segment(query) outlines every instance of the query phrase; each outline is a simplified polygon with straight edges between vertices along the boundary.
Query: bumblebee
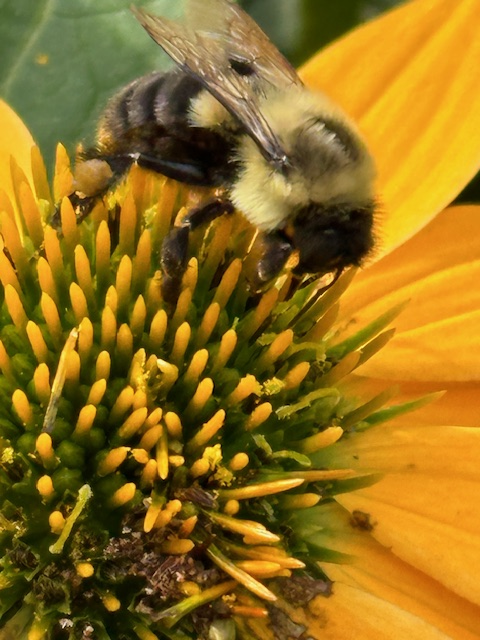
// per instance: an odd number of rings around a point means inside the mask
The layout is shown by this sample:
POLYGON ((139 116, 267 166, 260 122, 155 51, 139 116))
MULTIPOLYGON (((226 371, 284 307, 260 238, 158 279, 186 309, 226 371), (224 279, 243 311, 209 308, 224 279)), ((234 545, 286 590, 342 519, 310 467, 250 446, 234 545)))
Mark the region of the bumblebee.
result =
POLYGON ((102 165, 93 184, 77 187, 84 209, 108 190, 135 163, 186 184, 215 187, 218 196, 192 212, 166 236, 162 249, 162 267, 166 283, 179 282, 186 263, 189 230, 237 208, 263 235, 265 249, 257 267, 258 282, 262 284, 281 272, 293 250, 297 252, 296 274, 340 274, 347 266, 360 265, 373 247, 374 188, 374 163, 353 122, 324 94, 307 89, 295 71, 250 16, 231 0, 187 0, 185 20, 179 23, 132 7, 133 13, 151 37, 177 64, 172 71, 141 76, 120 90, 109 102, 100 122, 97 146, 84 156, 85 166, 102 165))

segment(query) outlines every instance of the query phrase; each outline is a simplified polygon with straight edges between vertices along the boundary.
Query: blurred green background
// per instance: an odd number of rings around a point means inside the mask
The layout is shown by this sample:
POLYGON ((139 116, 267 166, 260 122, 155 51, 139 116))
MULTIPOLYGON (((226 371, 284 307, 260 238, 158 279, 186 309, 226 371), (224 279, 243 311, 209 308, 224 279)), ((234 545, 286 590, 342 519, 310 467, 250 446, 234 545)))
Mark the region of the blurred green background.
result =
MULTIPOLYGON (((78 141, 88 144, 93 143, 96 122, 109 96, 125 83, 151 70, 166 68, 170 64, 167 57, 145 34, 128 9, 133 0, 0 0, 0 96, 12 105, 26 123, 39 144, 50 171, 53 165, 55 142, 62 141, 71 153, 78 141)), ((397 4, 399 0, 246 0, 239 0, 245 9, 253 16, 283 53, 297 66, 318 50, 350 29, 397 4)), ((135 4, 144 6, 154 13, 171 15, 178 11, 179 0, 135 0, 135 4)), ((478 178, 462 195, 462 200, 478 200, 480 193, 478 178)))

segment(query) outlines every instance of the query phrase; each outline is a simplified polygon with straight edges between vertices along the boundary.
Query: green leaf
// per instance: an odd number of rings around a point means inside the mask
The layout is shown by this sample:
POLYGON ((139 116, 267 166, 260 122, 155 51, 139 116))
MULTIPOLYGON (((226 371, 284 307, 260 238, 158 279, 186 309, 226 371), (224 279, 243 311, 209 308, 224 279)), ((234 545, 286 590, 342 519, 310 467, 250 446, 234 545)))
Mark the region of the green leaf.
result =
MULTIPOLYGON (((76 142, 84 140, 89 144, 93 143, 96 122, 110 96, 119 88, 131 80, 152 70, 161 70, 170 65, 168 58, 147 35, 129 10, 130 0, 0 0, 1 19, 0 24, 0 96, 16 110, 32 133, 46 159, 47 166, 51 169, 56 142, 61 141, 73 152, 76 142)), ((148 10, 158 14, 171 13, 172 4, 171 0, 152 0, 148 5, 148 10)), ((147 4, 137 0, 136 5, 147 4)))

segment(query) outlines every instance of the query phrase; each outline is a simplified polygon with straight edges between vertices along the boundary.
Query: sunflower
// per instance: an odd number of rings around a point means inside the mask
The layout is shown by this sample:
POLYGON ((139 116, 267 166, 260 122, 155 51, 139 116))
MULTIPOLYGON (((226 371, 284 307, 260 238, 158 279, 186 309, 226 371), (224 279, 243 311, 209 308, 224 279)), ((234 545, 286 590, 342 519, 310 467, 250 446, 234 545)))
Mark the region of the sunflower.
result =
POLYGON ((479 94, 475 72, 480 62, 480 44, 475 32, 476 0, 416 0, 355 31, 311 60, 302 71, 306 82, 328 92, 355 117, 366 136, 379 168, 379 239, 376 259, 359 274, 346 274, 326 293, 318 282, 293 290, 286 275, 256 300, 245 285, 252 230, 240 216, 217 220, 211 228, 194 233, 191 259, 175 306, 162 302, 157 247, 180 210, 202 196, 137 170, 78 227, 68 198, 62 202, 59 229, 50 225, 53 204, 71 191, 69 160, 59 146, 52 195, 40 155, 25 127, 5 104, 0 104, 0 219, 3 247, 0 270, 3 303, 0 314, 0 443, 0 548, 0 638, 26 638, 255 639, 479 638, 480 509, 476 493, 478 470, 479 344, 477 206, 448 206, 480 167, 479 94))

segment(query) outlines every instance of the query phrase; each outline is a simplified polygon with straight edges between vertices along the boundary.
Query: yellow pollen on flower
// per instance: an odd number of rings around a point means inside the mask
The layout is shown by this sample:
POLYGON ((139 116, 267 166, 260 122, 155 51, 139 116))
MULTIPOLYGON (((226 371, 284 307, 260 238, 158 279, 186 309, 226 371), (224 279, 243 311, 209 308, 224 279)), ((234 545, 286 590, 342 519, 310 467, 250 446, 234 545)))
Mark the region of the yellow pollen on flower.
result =
POLYGON ((136 300, 133 308, 130 321, 130 325, 132 333, 135 337, 141 336, 144 330, 147 313, 147 310, 144 298, 140 295, 136 300))
POLYGON ((129 451, 129 447, 122 446, 124 447, 118 447, 109 451, 105 458, 99 463, 97 470, 98 475, 102 477, 114 472, 118 469, 118 468, 125 460, 129 451))
POLYGON ((117 324, 115 315, 109 306, 105 306, 102 312, 101 321, 101 349, 111 352, 115 344, 117 329, 117 324))
POLYGON ((221 307, 217 302, 213 302, 206 310, 203 317, 197 332, 195 343, 197 349, 202 348, 208 341, 217 323, 220 313, 221 307))
POLYGON ((160 546, 160 552, 170 555, 182 555, 190 552, 195 547, 194 542, 188 539, 181 539, 175 538, 173 539, 164 541, 160 546))
POLYGON ((261 543, 266 544, 279 542, 281 538, 269 531, 260 523, 248 520, 242 520, 222 514, 212 512, 208 512, 209 517, 220 526, 223 528, 242 535, 255 542, 249 542, 246 544, 256 544, 261 543))
POLYGON ((175 311, 171 319, 171 329, 174 331, 184 322, 191 305, 192 299, 192 292, 188 289, 184 289, 180 294, 177 301, 175 311))
POLYGON ((89 562, 81 562, 77 564, 76 565, 76 571, 79 576, 83 578, 88 578, 93 576, 94 574, 94 569, 93 565, 89 562))
POLYGON ((199 378, 203 372, 207 364, 209 355, 207 349, 201 349, 195 352, 185 373, 183 377, 183 381, 188 384, 197 382, 199 378))
POLYGON ((164 429, 156 445, 156 457, 158 472, 159 477, 164 481, 168 476, 169 471, 168 448, 168 442, 167 433, 164 429))
MULTIPOLYGON (((49 379, 50 379, 50 374, 48 366, 44 363, 40 363, 35 370, 33 377, 34 388, 36 396, 40 404, 46 407, 49 401, 51 391, 49 379)), ((0 358, 0 368, 2 368, 1 357, 0 358)))
POLYGON ((137 463, 142 465, 146 465, 150 459, 150 458, 147 451, 142 448, 135 448, 130 451, 132 457, 137 463))
POLYGON ((267 618, 269 614, 267 610, 260 607, 256 607, 245 605, 231 605, 231 611, 232 615, 236 616, 240 616, 248 618, 267 618))
POLYGON ((137 249, 134 261, 133 280, 133 288, 134 290, 138 289, 141 284, 147 281, 149 273, 151 262, 152 246, 150 230, 146 229, 142 233, 137 244, 137 249))
POLYGON ((20 284, 16 273, 12 264, 3 250, 3 247, 0 247, 1 250, 0 255, 0 281, 4 288, 8 285, 12 286, 20 295, 22 289, 20 284))
POLYGON ((151 411, 148 416, 145 422, 145 431, 157 425, 160 421, 162 419, 163 411, 161 407, 157 407, 151 411))
POLYGON ((176 468, 183 466, 185 463, 185 459, 183 456, 179 455, 170 455, 169 454, 168 459, 169 466, 176 468))
POLYGON ((271 577, 276 575, 282 571, 282 567, 277 563, 271 561, 249 560, 245 560, 243 561, 236 561, 236 566, 251 575, 264 578, 267 577, 271 577))
POLYGON ((13 408, 16 413, 23 424, 23 425, 27 426, 32 425, 34 419, 32 409, 29 401, 24 391, 20 389, 16 389, 12 395, 12 400, 13 408))
POLYGON ((4 290, 5 302, 8 311, 16 328, 23 332, 28 322, 28 318, 23 307, 19 294, 11 285, 7 285, 4 290))
POLYGON ((194 530, 196 525, 198 521, 198 516, 195 515, 190 517, 183 521, 179 529, 178 534, 180 538, 185 538, 189 537, 194 530))
POLYGON ((71 350, 66 354, 65 363, 65 385, 67 386, 76 387, 79 383, 81 367, 80 357, 77 351, 71 350))
POLYGON ((135 247, 135 229, 137 222, 137 210, 136 205, 132 191, 128 191, 122 206, 122 215, 120 216, 119 235, 119 248, 122 254, 132 255, 135 247))
POLYGON ((53 382, 50 396, 44 418, 43 427, 43 431, 50 433, 53 429, 58 409, 58 403, 63 390, 64 385, 67 378, 68 361, 70 356, 75 352, 73 351, 77 343, 78 337, 78 331, 75 327, 70 333, 61 352, 57 369, 53 382))
POLYGON ((259 393, 260 386, 255 376, 251 374, 248 374, 240 380, 234 390, 226 397, 224 401, 227 406, 233 406, 238 404, 252 394, 259 393))
POLYGON ((69 291, 70 293, 70 298, 75 319, 76 323, 80 324, 85 317, 88 316, 88 306, 86 298, 82 290, 77 283, 71 283, 69 291))
POLYGON ((245 429, 248 431, 254 430, 263 423, 269 418, 273 411, 272 405, 268 402, 264 402, 256 407, 252 412, 249 417, 245 425, 245 429))
POLYGON ((107 388, 107 381, 104 379, 100 379, 93 383, 90 389, 89 394, 87 398, 86 404, 91 404, 97 406, 101 403, 107 388))
POLYGON ((43 227, 39 209, 36 202, 31 189, 27 182, 22 181, 19 190, 19 202, 23 217, 27 228, 28 234, 35 247, 40 248, 43 244, 44 238, 43 227))
MULTIPOLYGON (((128 307, 130 299, 132 280, 132 270, 133 268, 131 259, 126 255, 124 255, 119 263, 116 279, 115 287, 118 297, 118 312, 123 313, 128 307)), ((122 220, 127 216, 121 215, 122 220)))
POLYGON ((0 339, 0 368, 5 377, 9 379, 12 383, 15 382, 15 376, 11 364, 10 358, 6 350, 2 341, 0 339))
POLYGON ((43 291, 40 302, 42 313, 46 323, 49 333, 57 348, 61 344, 62 336, 62 328, 57 306, 53 298, 43 291))
POLYGON ((126 483, 116 491, 114 493, 112 497, 110 498, 109 503, 111 507, 116 508, 120 507, 124 505, 128 502, 133 499, 136 489, 135 483, 131 482, 130 483, 126 483))
POLYGON ((161 529, 165 527, 170 523, 174 516, 173 513, 167 510, 163 509, 158 514, 152 527, 156 529, 161 529))
POLYGON ((246 340, 252 336, 260 327, 263 323, 270 315, 278 299, 278 291, 275 289, 269 289, 262 297, 254 310, 250 314, 242 325, 240 332, 240 336, 242 340, 246 340))
POLYGON ((219 497, 222 499, 233 499, 240 500, 274 494, 292 489, 302 484, 303 480, 299 478, 290 478, 279 480, 249 485, 244 486, 236 489, 223 489, 219 491, 219 497))
POLYGON ((111 243, 111 239, 107 221, 102 221, 99 225, 97 232, 95 243, 95 269, 97 280, 97 286, 100 290, 104 289, 110 278, 111 243))
POLYGON ((151 323, 149 335, 150 341, 150 347, 153 352, 158 352, 159 348, 160 349, 164 339, 168 323, 168 318, 166 313, 163 309, 155 313, 151 323))
POLYGON ((239 452, 233 456, 229 463, 229 468, 233 471, 239 471, 245 468, 249 463, 249 456, 243 452, 239 452))
POLYGON ((158 424, 145 431, 140 441, 139 446, 145 450, 150 451, 157 443, 163 433, 163 426, 160 424, 158 424))
POLYGON ((45 229, 45 233, 44 250, 46 258, 52 270, 52 273, 56 281, 58 286, 64 286, 65 266, 61 249, 59 237, 57 231, 48 226, 45 229))
POLYGON ((286 375, 283 380, 285 390, 288 391, 298 388, 307 375, 310 369, 310 363, 306 362, 301 362, 293 367, 286 375))
POLYGON ((159 640, 158 636, 149 630, 145 627, 139 624, 138 624, 134 626, 134 630, 136 634, 140 639, 141 640, 159 640))
MULTIPOLYGON (((187 452, 192 452, 206 445, 209 441, 218 431, 223 425, 225 420, 226 414, 224 410, 220 409, 206 422, 203 425, 191 440, 187 443, 186 448, 187 452)), ((212 390, 213 388, 213 382, 212 384, 212 390)))
POLYGON ((185 416, 190 418, 201 412, 205 405, 212 395, 214 387, 213 379, 209 378, 204 378, 199 383, 193 396, 185 409, 185 416))
POLYGON ((165 423, 168 433, 172 438, 177 440, 181 440, 182 438, 183 429, 181 421, 178 415, 174 412, 169 412, 165 413, 164 419, 165 423))
POLYGON ((191 581, 185 581, 179 585, 179 587, 182 593, 187 596, 197 595, 201 593, 201 589, 199 585, 191 581))
POLYGON ((276 596, 268 589, 249 574, 238 567, 225 556, 212 544, 207 548, 206 553, 216 565, 254 594, 263 599, 273 602, 277 600, 276 596))
POLYGON ((190 468, 190 472, 191 476, 195 479, 202 476, 207 474, 210 470, 210 464, 208 460, 202 458, 197 460, 192 464, 190 468))
POLYGON ((41 433, 37 438, 35 447, 45 467, 51 467, 54 462, 55 464, 55 455, 53 449, 52 443, 52 439, 50 435, 46 433, 41 433))
POLYGON ((73 256, 74 250, 79 242, 79 233, 75 211, 69 198, 63 198, 60 208, 61 226, 65 243, 66 253, 69 259, 73 256))
POLYGON ((82 245, 77 245, 74 250, 75 266, 75 271, 78 283, 90 305, 93 304, 95 299, 92 276, 90 261, 84 248, 82 245))
POLYGON ((92 322, 88 317, 84 317, 81 322, 79 328, 78 351, 82 365, 86 365, 90 360, 94 337, 94 331, 92 322))
POLYGON ((146 464, 142 472, 140 479, 140 486, 143 490, 153 486, 153 484, 157 477, 157 469, 158 471, 156 460, 150 459, 146 464))
POLYGON ((52 512, 49 516, 49 525, 51 530, 53 534, 59 535, 62 531, 65 525, 65 519, 62 513, 58 510, 52 512))
MULTIPOLYGON (((12 261, 15 266, 14 274, 17 281, 17 274, 24 277, 28 271, 29 265, 27 255, 20 237, 18 227, 14 221, 14 215, 12 210, 11 215, 6 212, 7 208, 11 206, 8 197, 4 203, 2 198, 0 209, 3 213, 0 213, 0 226, 5 246, 8 247, 8 252, 11 257, 12 261)), ((8 262, 13 271, 12 265, 4 253, 3 258, 8 262)), ((20 293, 21 288, 17 289, 20 293)))
POLYGON ((304 509, 309 508, 314 506, 320 502, 321 498, 318 494, 310 493, 305 493, 305 494, 286 496, 282 496, 280 499, 281 508, 290 510, 295 509, 304 509))
POLYGON ((219 303, 220 308, 224 308, 227 303, 237 284, 242 268, 242 262, 239 258, 235 258, 230 264, 224 273, 215 293, 213 300, 213 303, 219 303))
POLYGON ((121 601, 112 594, 107 594, 102 597, 102 602, 105 607, 109 612, 113 612, 118 611, 121 607, 121 601))
POLYGON ((45 640, 47 632, 47 625, 44 620, 39 621, 35 620, 32 625, 28 632, 27 640, 45 640))
POLYGON ((338 426, 332 426, 334 427, 329 427, 322 431, 312 436, 308 437, 297 443, 297 445, 302 453, 309 454, 331 445, 338 441, 342 436, 344 432, 342 428, 338 426))
POLYGON ((178 379, 179 372, 178 367, 166 361, 161 359, 157 359, 156 362, 158 368, 163 375, 161 380, 162 386, 162 390, 166 393, 168 392, 178 379))
POLYGON ((161 288, 161 272, 157 271, 152 278, 150 278, 147 282, 145 293, 147 308, 152 309, 160 308, 163 304, 163 300, 161 288))
POLYGON ((184 275, 182 284, 184 288, 189 289, 193 295, 197 284, 198 278, 198 260, 193 256, 189 261, 184 275))
POLYGON ((212 367, 212 373, 216 373, 224 368, 234 351, 237 344, 237 335, 234 329, 230 329, 223 334, 218 351, 213 360, 212 367))
POLYGON ((255 366, 255 370, 257 373, 262 372, 269 368, 285 351, 293 342, 294 333, 291 329, 287 329, 275 337, 273 341, 265 352, 261 354, 255 366))
POLYGON ((77 436, 88 433, 92 426, 95 419, 97 412, 97 408, 93 405, 86 405, 80 410, 78 418, 75 426, 74 433, 77 436))
POLYGON ((54 280, 52 271, 50 266, 46 260, 41 256, 38 261, 37 266, 37 270, 40 287, 43 293, 47 294, 55 303, 57 306, 59 303, 59 297, 54 280))
POLYGON ((47 498, 51 497, 54 492, 54 489, 52 479, 49 475, 42 475, 38 480, 36 484, 37 489, 42 498, 47 498))
POLYGON ((175 333, 173 345, 170 357, 172 362, 176 365, 180 366, 183 361, 183 358, 189 342, 191 334, 191 327, 187 322, 183 322, 178 328, 175 333))
POLYGON ((120 392, 110 412, 109 418, 109 422, 114 423, 118 422, 127 412, 132 406, 133 401, 134 397, 134 390, 131 386, 127 386, 120 392))
POLYGON ((240 502, 237 500, 228 500, 225 504, 223 508, 223 512, 227 515, 232 516, 236 515, 239 512, 240 508, 240 502))
POLYGON ((128 324, 124 323, 120 327, 118 331, 117 338, 117 353, 120 358, 125 361, 131 361, 133 354, 133 336, 130 328, 128 324))
POLYGON ((123 439, 127 440, 131 438, 141 427, 144 423, 148 413, 148 409, 145 407, 143 407, 133 411, 123 423, 118 430, 118 435, 123 439))
POLYGON ((55 171, 53 189, 55 203, 73 191, 73 176, 71 170, 71 164, 69 156, 64 146, 60 143, 56 145, 55 167, 55 171))

